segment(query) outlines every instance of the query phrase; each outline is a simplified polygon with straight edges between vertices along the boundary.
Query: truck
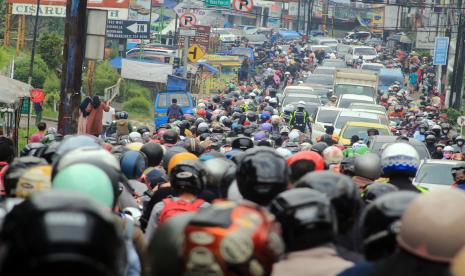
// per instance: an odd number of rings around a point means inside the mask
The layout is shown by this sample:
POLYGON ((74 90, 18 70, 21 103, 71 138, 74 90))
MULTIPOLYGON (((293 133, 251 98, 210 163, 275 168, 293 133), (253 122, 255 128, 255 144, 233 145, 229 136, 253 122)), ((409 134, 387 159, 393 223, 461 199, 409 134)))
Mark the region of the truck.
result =
POLYGON ((156 92, 154 103, 154 124, 156 128, 168 122, 167 110, 171 103, 172 99, 177 99, 177 102, 181 107, 184 114, 192 114, 195 105, 195 101, 192 93, 188 92, 188 81, 187 79, 172 75, 168 75, 166 89, 166 91, 162 91, 156 92))
POLYGON ((349 94, 369 96, 376 100, 379 77, 377 72, 365 70, 344 68, 345 69, 336 69, 334 76, 334 94, 339 97, 344 94, 349 94))

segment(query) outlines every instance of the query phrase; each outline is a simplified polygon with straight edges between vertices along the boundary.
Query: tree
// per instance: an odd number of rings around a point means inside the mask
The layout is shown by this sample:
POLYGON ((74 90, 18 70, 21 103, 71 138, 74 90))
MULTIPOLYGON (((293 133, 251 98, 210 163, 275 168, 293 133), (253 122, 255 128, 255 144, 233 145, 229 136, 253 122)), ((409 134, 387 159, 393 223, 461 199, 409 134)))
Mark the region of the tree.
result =
MULTIPOLYGON (((34 64, 32 80, 32 86, 35 88, 43 88, 45 80, 47 77, 49 72, 47 64, 44 61, 39 55, 35 56, 34 64)), ((30 62, 30 55, 24 55, 16 61, 15 65, 14 78, 23 82, 27 82, 28 81, 30 62)))
POLYGON ((63 39, 59 34, 46 32, 41 35, 38 42, 37 52, 40 54, 42 58, 51 70, 53 70, 62 64, 63 58, 62 54, 63 46, 63 39))
POLYGON ((54 72, 51 72, 47 77, 44 83, 44 88, 43 88, 46 94, 45 103, 47 105, 52 108, 55 113, 57 110, 57 103, 59 100, 61 83, 57 76, 54 72))
MULTIPOLYGON (((92 91, 94 95, 104 95, 104 89, 113 85, 117 82, 120 76, 116 69, 112 68, 107 60, 95 66, 92 87, 92 91)), ((83 73, 83 87, 87 94, 87 73, 83 73)))

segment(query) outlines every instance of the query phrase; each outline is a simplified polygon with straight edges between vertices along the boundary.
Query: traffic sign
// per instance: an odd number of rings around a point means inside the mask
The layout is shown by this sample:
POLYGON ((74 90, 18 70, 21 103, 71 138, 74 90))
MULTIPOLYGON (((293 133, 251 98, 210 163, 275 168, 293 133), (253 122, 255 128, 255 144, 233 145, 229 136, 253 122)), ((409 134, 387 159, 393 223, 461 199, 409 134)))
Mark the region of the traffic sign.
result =
POLYGON ((434 56, 433 60, 433 64, 436 65, 446 65, 447 61, 448 50, 449 44, 449 37, 436 37, 435 40, 434 56))
POLYGON ((107 20, 107 37, 110 38, 134 39, 143 39, 150 38, 150 22, 142 21, 135 21, 113 20, 107 20))
POLYGON ((206 0, 206 2, 205 2, 207 6, 212 6, 225 7, 230 8, 231 2, 230 4, 230 0, 206 0))
POLYGON ((183 27, 191 27, 195 25, 196 25, 197 19, 195 15, 191 13, 184 13, 180 18, 180 25, 183 27))
POLYGON ((465 116, 459 116, 457 119, 457 124, 462 127, 465 126, 465 116))
POLYGON ((180 36, 195 36, 196 34, 196 30, 194 29, 188 29, 180 28, 179 31, 180 36))
POLYGON ((188 56, 187 56, 190 61, 194 63, 196 62, 203 57, 205 53, 203 51, 199 45, 195 44, 192 45, 192 46, 188 48, 188 56))
POLYGON ((234 0, 233 2, 233 6, 235 10, 242 12, 250 12, 253 8, 253 0, 234 0))

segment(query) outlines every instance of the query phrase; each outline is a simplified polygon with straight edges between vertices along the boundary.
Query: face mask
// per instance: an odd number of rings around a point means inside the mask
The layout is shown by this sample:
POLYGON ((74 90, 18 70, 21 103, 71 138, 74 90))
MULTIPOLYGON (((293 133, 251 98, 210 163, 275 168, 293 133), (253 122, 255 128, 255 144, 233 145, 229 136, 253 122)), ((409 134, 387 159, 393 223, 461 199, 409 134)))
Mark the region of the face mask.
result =
POLYGON ((444 152, 443 155, 444 158, 449 159, 452 157, 452 153, 448 152, 444 152))
POLYGON ((463 141, 459 141, 456 143, 460 146, 461 146, 465 143, 463 141))
POLYGON ((420 134, 424 134, 425 130, 426 129, 421 129, 419 130, 420 134))
POLYGON ((448 129, 444 129, 443 132, 445 134, 446 134, 450 131, 448 129))

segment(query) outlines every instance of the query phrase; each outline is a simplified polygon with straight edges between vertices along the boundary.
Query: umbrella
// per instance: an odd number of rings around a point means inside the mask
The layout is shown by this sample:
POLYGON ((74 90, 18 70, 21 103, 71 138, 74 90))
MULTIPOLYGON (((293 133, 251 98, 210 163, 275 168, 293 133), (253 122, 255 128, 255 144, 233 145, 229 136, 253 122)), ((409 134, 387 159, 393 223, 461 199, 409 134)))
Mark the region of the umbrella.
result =
POLYGON ((13 104, 18 101, 22 97, 29 97, 30 93, 31 86, 27 84, 20 81, 9 78, 5 76, 0 76, 0 103, 9 104, 13 104))

